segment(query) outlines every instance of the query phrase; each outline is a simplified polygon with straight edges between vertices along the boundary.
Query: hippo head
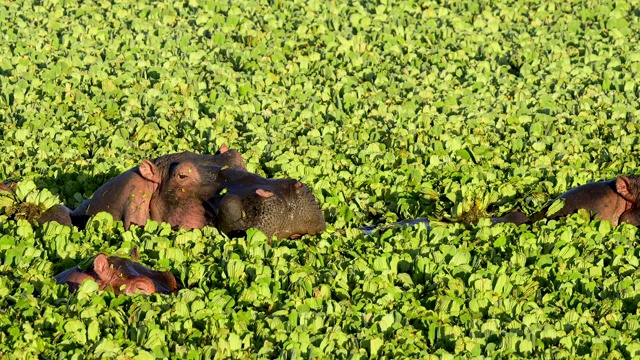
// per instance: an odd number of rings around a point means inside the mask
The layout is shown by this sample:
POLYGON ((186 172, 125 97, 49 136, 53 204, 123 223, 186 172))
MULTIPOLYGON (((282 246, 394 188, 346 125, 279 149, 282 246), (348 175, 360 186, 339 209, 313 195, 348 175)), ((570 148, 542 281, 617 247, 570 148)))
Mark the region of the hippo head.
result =
POLYGON ((203 228, 206 224, 204 203, 215 194, 223 185, 219 175, 221 167, 216 165, 203 166, 191 161, 182 161, 170 165, 165 178, 157 192, 151 200, 150 213, 152 220, 169 222, 173 227, 182 227, 186 229, 195 228, 203 228))
POLYGON ((113 290, 116 295, 120 293, 131 294, 138 292, 149 294, 156 292, 167 293, 171 293, 177 290, 177 283, 175 277, 168 271, 161 272, 148 269, 143 265, 125 258, 113 257, 107 257, 103 254, 99 254, 94 261, 94 270, 98 277, 100 285, 113 290))
POLYGON ((280 238, 297 238, 305 234, 313 235, 326 229, 324 217, 312 193, 308 187, 299 181, 291 179, 266 179, 258 175, 230 170, 224 170, 226 181, 225 190, 208 201, 215 226, 221 231, 232 236, 241 235, 249 228, 257 228, 270 237, 274 235, 280 238))
POLYGON ((198 154, 186 151, 184 152, 162 156, 155 159, 151 160, 161 171, 166 171, 172 164, 182 162, 190 162, 202 166, 206 166, 215 165, 223 167, 224 166, 237 169, 246 169, 245 163, 242 157, 238 151, 234 149, 229 149, 227 145, 222 145, 220 149, 213 155, 207 154, 198 154))
POLYGON ((103 254, 99 254, 94 261, 94 271, 97 276, 97 281, 101 289, 110 289, 117 295, 121 293, 128 294, 135 294, 137 291, 145 294, 151 294, 156 292, 156 287, 152 279, 140 274, 139 269, 141 265, 122 258, 114 257, 108 258, 103 254))
MULTIPOLYGON (((84 280, 89 279, 97 282, 100 289, 113 291, 116 295, 123 294, 128 294, 143 293, 148 295, 156 292, 167 293, 171 293, 176 291, 178 286, 175 277, 168 271, 163 272, 151 270, 140 264, 125 258, 113 257, 108 257, 104 254, 100 254, 93 260, 93 266, 83 271, 76 267, 67 270, 55 276, 57 282, 62 284, 67 283, 72 291, 77 290, 84 280)), ((137 260, 137 251, 132 252, 132 258, 137 260)))

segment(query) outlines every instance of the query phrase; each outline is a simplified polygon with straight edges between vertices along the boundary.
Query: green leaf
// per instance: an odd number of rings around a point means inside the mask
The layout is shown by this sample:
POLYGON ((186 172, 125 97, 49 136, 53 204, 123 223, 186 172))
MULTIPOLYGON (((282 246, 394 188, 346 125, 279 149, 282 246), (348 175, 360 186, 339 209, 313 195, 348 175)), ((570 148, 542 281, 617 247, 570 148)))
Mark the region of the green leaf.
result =
POLYGON ((100 326, 99 322, 94 320, 90 322, 87 331, 87 338, 91 341, 97 341, 100 337, 100 326))
POLYGON ((504 293, 506 286, 508 282, 508 278, 506 275, 502 274, 498 276, 494 286, 494 292, 499 295, 502 296, 504 293))
POLYGON ((116 356, 122 353, 121 347, 118 342, 107 338, 102 338, 95 348, 93 355, 97 357, 109 357, 116 356))
POLYGON ((379 324, 381 332, 385 332, 389 329, 390 329, 394 322, 394 317, 392 313, 388 313, 383 316, 380 320, 378 324, 379 324))
POLYGON ((563 198, 559 198, 554 201, 549 207, 546 212, 546 216, 549 217, 553 215, 559 211, 563 209, 566 201, 567 200, 563 198))
POLYGON ((378 338, 374 338, 369 341, 369 353, 371 357, 379 355, 380 348, 383 346, 384 342, 382 339, 378 338))
POLYGON ((5 212, 7 208, 14 206, 15 202, 16 202, 14 197, 12 193, 10 192, 0 190, 0 213, 4 213, 5 212))
POLYGON ((231 259, 227 264, 227 275, 232 279, 239 279, 245 276, 245 266, 243 262, 239 260, 235 259, 231 259))
POLYGON ((31 193, 35 191, 36 191, 36 186, 34 182, 30 180, 25 180, 27 181, 22 181, 17 184, 16 191, 15 191, 17 199, 21 201, 27 201, 27 196, 31 193))
POLYGON ((471 257, 468 251, 461 249, 456 251, 456 252, 450 261, 449 264, 454 267, 462 265, 468 264, 471 258, 471 257))

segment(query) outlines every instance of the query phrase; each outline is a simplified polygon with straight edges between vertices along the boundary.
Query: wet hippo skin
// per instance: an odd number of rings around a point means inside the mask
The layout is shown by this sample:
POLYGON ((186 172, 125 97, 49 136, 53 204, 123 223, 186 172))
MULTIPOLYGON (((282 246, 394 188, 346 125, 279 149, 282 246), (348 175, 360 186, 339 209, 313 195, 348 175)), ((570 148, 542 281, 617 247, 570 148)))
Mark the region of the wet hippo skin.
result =
MULTIPOLYGON (((84 281, 88 279, 96 282, 101 290, 108 290, 113 292, 117 295, 122 294, 132 294, 141 293, 149 295, 156 292, 165 293, 174 293, 178 288, 177 282, 174 276, 168 271, 161 272, 152 270, 139 263, 129 259, 112 256, 108 257, 104 254, 100 254, 94 258, 93 265, 83 271, 76 266, 55 276, 57 283, 62 284, 67 284, 72 292, 77 290, 84 281)), ((133 250, 131 258, 134 260, 138 260, 137 250, 133 250)))
POLYGON ((249 172, 231 168, 227 168, 221 171, 220 177, 223 184, 220 192, 208 201, 211 223, 223 232, 232 235, 241 235, 249 228, 257 228, 270 237, 276 236, 280 238, 297 238, 306 234, 314 235, 326 229, 326 224, 322 213, 311 191, 305 184, 293 179, 268 179, 249 172))

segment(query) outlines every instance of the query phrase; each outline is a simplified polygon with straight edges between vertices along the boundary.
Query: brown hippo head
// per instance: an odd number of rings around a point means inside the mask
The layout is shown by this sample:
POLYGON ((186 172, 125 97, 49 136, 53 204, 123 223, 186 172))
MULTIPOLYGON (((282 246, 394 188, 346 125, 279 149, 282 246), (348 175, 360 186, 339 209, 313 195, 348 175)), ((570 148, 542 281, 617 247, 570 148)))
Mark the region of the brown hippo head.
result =
MULTIPOLYGON (((67 270, 55 276, 56 281, 60 284, 66 284, 70 287, 71 291, 76 291, 85 279, 89 279, 97 282, 100 289, 113 291, 116 295, 121 294, 134 294, 140 292, 148 295, 156 292, 167 293, 171 293, 176 291, 178 287, 175 277, 168 271, 163 272, 151 270, 141 264, 128 259, 111 256, 110 258, 103 254, 99 254, 94 260, 92 266, 85 270, 80 270, 77 266, 67 270)), ((137 250, 132 251, 132 258, 137 260, 137 250)))
MULTIPOLYGON (((74 225, 81 229, 85 228, 90 217, 100 212, 109 212, 116 221, 123 221, 126 230, 133 224, 144 226, 147 220, 170 223, 173 227, 198 228, 205 227, 203 202, 210 197, 215 186, 214 179, 220 167, 229 167, 239 169, 245 169, 244 161, 238 152, 223 145, 215 155, 187 152, 165 155, 152 160, 145 160, 138 166, 115 177, 96 190, 93 195, 74 210, 61 205, 54 206, 41 215, 36 221, 40 223, 55 221, 65 225, 74 225)), ((8 188, 4 185, 0 190, 8 188)))
POLYGON ((220 178, 221 167, 216 165, 202 166, 190 161, 177 162, 169 165, 169 171, 157 192, 151 200, 150 209, 150 216, 152 220, 168 222, 174 227, 191 228, 203 228, 207 223, 204 203, 218 192, 224 186, 224 179, 220 178))
POLYGON ((326 229, 324 217, 311 191, 305 184, 293 179, 268 179, 245 171, 230 168, 221 170, 220 177, 225 182, 221 192, 207 201, 210 207, 212 223, 221 231, 232 236, 243 234, 249 228, 257 228, 270 237, 274 235, 280 238, 297 238, 305 234, 313 235, 326 229))

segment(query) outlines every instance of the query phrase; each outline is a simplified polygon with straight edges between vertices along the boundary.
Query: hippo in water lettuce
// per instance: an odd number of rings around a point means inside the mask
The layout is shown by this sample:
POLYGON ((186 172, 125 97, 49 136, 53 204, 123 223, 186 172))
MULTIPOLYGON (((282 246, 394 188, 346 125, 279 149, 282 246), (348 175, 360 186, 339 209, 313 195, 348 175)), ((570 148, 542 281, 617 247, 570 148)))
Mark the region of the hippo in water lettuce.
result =
POLYGON ((615 179, 589 183, 572 189, 558 196, 553 203, 559 202, 557 211, 550 211, 553 205, 548 206, 529 217, 518 211, 512 213, 500 218, 492 218, 492 222, 496 223, 505 222, 520 224, 533 223, 546 218, 551 219, 570 215, 581 209, 587 210, 592 215, 602 220, 609 220, 614 226, 624 222, 640 227, 640 208, 638 204, 640 200, 640 176, 636 175, 619 176, 615 179))
POLYGON ((223 184, 218 194, 208 200, 211 224, 230 236, 242 235, 249 228, 257 228, 270 237, 276 236, 280 238, 297 238, 305 234, 313 235, 326 229, 325 220, 313 194, 305 184, 293 179, 267 179, 261 176, 241 170, 232 168, 225 168, 220 173, 220 179, 223 184))
MULTIPOLYGON (((529 217, 519 211, 512 212, 502 217, 494 217, 490 219, 493 224, 503 223, 528 224, 534 223, 543 219, 554 219, 570 215, 584 209, 595 218, 609 221, 614 225, 626 223, 636 226, 640 226, 640 179, 640 175, 631 175, 627 176, 623 175, 611 180, 588 183, 570 190, 560 195, 549 205, 529 217)), ((396 223, 391 225, 412 225, 416 223, 423 222, 429 227, 428 219, 408 220, 396 223)), ((375 225, 362 228, 366 233, 370 233, 379 226, 375 225)))
POLYGON ((122 294, 132 294, 141 293, 149 295, 156 292, 165 293, 174 293, 178 288, 177 281, 171 272, 167 271, 154 271, 135 261, 139 260, 138 251, 134 249, 131 254, 131 260, 114 256, 108 257, 104 254, 100 254, 94 258, 92 265, 83 271, 77 266, 69 269, 55 276, 57 283, 62 284, 67 284, 72 292, 77 290, 85 280, 90 280, 95 281, 98 285, 100 290, 109 290, 113 292, 117 295, 122 294))
POLYGON ((151 160, 144 160, 141 165, 123 173, 104 184, 93 195, 73 211, 61 205, 55 206, 43 213, 38 222, 56 221, 65 225, 74 225, 83 230, 90 217, 102 211, 110 213, 116 221, 122 221, 127 230, 131 224, 144 225, 147 220, 170 223, 173 227, 194 228, 203 228, 206 223, 203 203, 215 193, 220 187, 218 176, 221 167, 245 169, 244 161, 238 152, 223 146, 216 155, 203 155, 187 152, 167 155, 151 160))

